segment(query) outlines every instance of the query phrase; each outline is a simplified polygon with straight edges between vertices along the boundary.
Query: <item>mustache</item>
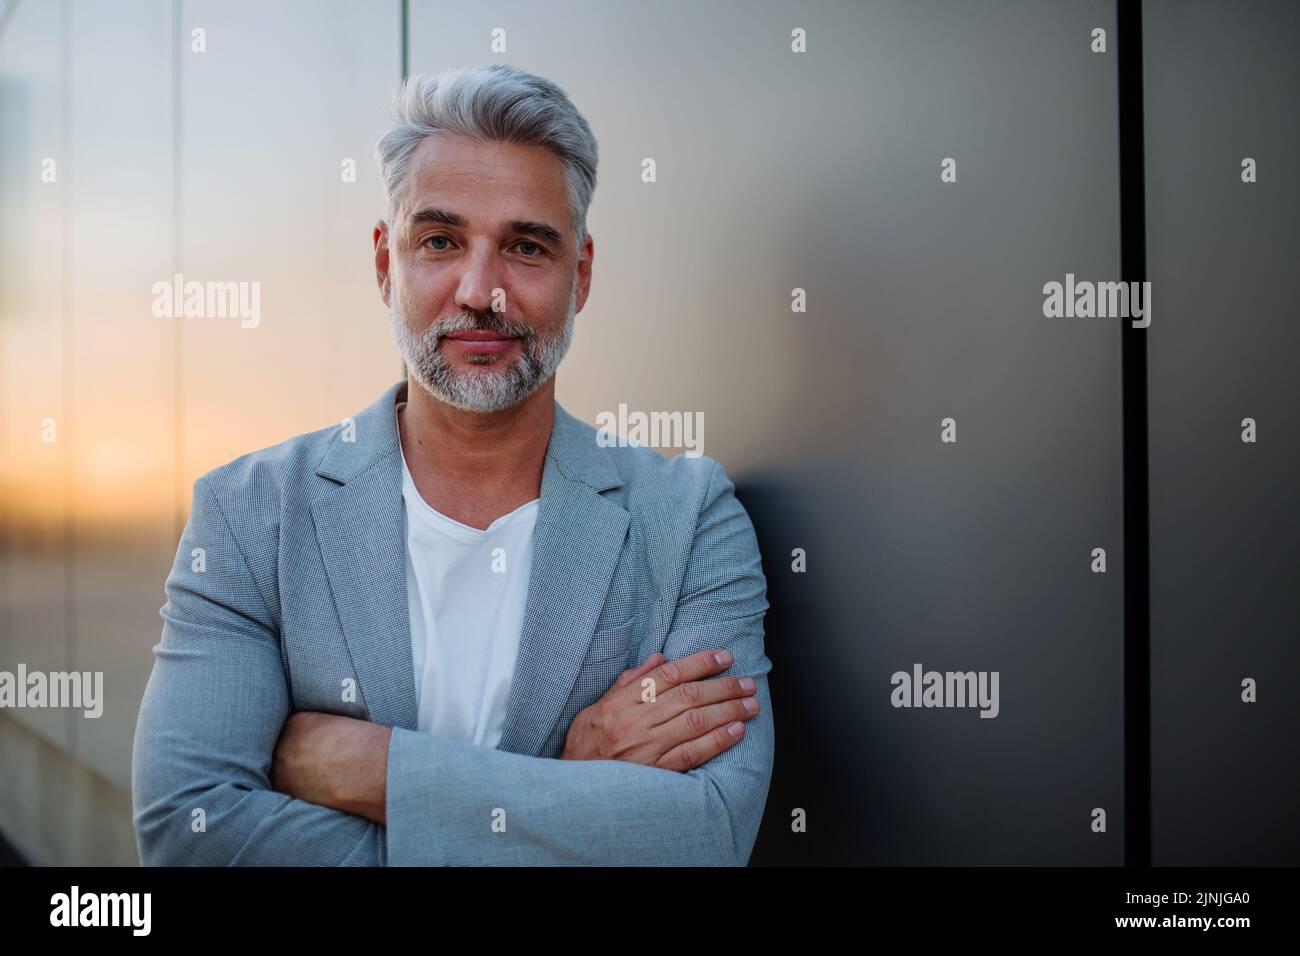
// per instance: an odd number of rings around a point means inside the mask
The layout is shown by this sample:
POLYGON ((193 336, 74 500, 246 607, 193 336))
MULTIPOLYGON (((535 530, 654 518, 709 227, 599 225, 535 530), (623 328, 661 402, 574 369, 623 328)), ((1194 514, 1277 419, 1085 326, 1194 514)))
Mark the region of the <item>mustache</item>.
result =
POLYGON ((536 334, 535 330, 527 324, 513 320, 499 313, 468 310, 455 316, 433 322, 424 332, 425 339, 437 339, 454 333, 470 331, 478 331, 516 337, 526 340, 532 339, 536 334))

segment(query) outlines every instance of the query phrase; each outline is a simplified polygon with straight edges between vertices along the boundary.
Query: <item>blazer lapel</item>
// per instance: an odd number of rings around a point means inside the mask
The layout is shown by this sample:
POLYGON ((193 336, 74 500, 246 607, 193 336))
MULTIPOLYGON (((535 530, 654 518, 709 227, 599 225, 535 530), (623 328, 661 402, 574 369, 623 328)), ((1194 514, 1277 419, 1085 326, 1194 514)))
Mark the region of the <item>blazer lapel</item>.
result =
MULTIPOLYGON (((556 406, 557 432, 544 465, 542 492, 534 531, 532 566, 519 649, 499 749, 539 757, 570 696, 589 646, 626 538, 631 516, 623 507, 599 494, 597 487, 576 476, 584 473, 571 458, 567 475, 562 464, 566 452, 571 451, 569 429, 576 420, 560 421, 563 410, 556 406)), ((590 449, 597 450, 593 436, 590 449)))
POLYGON ((314 501, 312 509, 321 555, 370 721, 381 725, 417 729, 417 713, 405 573, 405 536, 400 448, 394 416, 397 392, 406 386, 401 382, 355 418, 355 442, 336 438, 316 472, 343 486, 333 488, 314 501))
MULTIPOLYGON (((600 493, 623 484, 619 473, 596 442, 596 429, 571 416, 557 402, 553 429, 543 467, 542 487, 533 538, 532 570, 500 750, 540 756, 568 700, 587 652, 630 526, 629 512, 600 493)), ((414 730, 418 721, 406 587, 405 533, 400 444, 394 419, 396 402, 405 398, 406 382, 397 383, 356 418, 355 443, 335 439, 316 472, 336 484, 312 503, 317 537, 329 583, 371 722, 414 730)))

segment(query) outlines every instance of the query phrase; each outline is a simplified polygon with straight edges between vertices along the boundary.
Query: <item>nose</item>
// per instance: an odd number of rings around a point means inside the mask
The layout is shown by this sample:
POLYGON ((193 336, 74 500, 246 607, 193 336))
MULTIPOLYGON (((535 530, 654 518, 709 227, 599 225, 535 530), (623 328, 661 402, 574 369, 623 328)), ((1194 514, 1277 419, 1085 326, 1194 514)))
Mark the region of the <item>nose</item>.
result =
POLYGON ((482 244, 467 253, 461 260, 459 280, 455 298, 456 305, 461 309, 483 312, 491 312, 495 290, 500 287, 499 261, 494 250, 487 244, 482 244))

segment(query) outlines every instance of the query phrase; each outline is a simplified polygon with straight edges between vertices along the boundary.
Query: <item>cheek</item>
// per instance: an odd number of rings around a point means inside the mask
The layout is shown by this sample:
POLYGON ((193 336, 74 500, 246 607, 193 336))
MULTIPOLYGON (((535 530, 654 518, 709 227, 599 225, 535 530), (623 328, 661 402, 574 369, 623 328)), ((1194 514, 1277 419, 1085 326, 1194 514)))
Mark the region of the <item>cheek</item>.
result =
POLYGON ((403 313, 411 320, 418 319, 421 326, 439 314, 442 303, 447 300, 449 293, 444 280, 430 270, 416 265, 398 273, 394 278, 394 290, 403 313))
POLYGON ((517 310, 533 325, 552 332, 562 327, 570 303, 571 291, 568 283, 548 280, 543 283, 530 285, 523 288, 516 287, 514 302, 517 310))

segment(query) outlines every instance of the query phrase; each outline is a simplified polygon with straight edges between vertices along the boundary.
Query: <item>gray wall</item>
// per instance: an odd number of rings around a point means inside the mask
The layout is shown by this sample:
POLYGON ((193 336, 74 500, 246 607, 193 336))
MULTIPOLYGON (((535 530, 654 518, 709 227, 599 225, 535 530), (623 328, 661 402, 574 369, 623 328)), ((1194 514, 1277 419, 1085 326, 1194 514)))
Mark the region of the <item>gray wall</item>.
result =
POLYGON ((1296 383, 1300 338, 1296 300, 1300 198, 1293 167, 1300 150, 1300 7, 1291 2, 1216 4, 1148 0, 1146 34, 1148 272, 1159 304, 1149 340, 1151 465, 1153 863, 1160 865, 1300 863, 1300 704, 1298 630, 1300 612, 1300 392, 1296 383), (1257 161, 1257 182, 1242 183, 1242 159, 1257 161), (1257 681, 1257 703, 1242 702, 1243 679, 1257 681), (1257 422, 1257 442, 1241 441, 1245 417, 1257 422))

